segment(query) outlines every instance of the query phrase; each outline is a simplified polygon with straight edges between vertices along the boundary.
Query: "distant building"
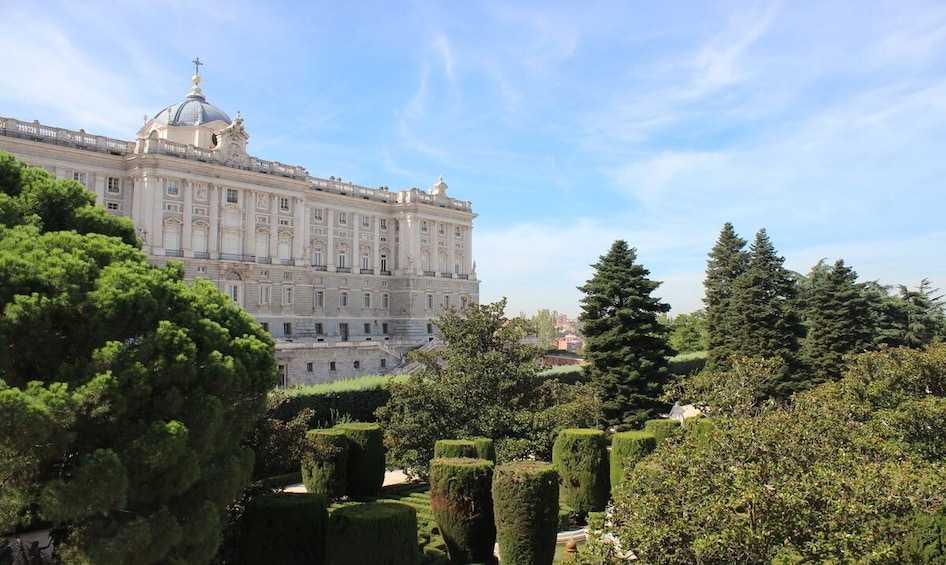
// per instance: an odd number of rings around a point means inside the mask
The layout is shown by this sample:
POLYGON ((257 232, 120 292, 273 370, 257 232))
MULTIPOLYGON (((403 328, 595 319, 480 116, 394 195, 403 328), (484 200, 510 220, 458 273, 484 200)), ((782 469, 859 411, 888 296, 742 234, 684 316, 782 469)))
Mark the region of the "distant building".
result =
POLYGON ((475 217, 470 202, 450 198, 442 178, 426 191, 415 188, 400 191, 360 186, 338 179, 313 177, 304 168, 259 159, 246 152, 250 136, 239 113, 235 119, 206 100, 197 74, 185 98, 160 110, 138 131, 134 141, 123 141, 0 116, 0 149, 62 178, 77 180, 95 194, 98 205, 133 221, 151 262, 159 266, 171 260, 183 262, 187 279, 207 278, 261 323, 275 338, 284 385, 322 382, 387 372, 402 362, 407 351, 433 340, 433 319, 446 307, 479 302, 479 286, 472 257, 472 222, 475 217))

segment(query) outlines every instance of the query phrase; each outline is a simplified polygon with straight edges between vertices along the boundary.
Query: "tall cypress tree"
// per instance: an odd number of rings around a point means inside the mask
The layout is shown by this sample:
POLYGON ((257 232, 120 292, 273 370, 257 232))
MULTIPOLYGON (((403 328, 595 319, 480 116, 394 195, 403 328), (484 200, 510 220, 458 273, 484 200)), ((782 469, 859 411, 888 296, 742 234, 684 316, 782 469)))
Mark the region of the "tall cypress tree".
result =
POLYGON ((636 248, 629 248, 624 240, 614 241, 609 251, 594 266, 596 273, 579 290, 585 294, 581 301, 582 311, 579 316, 585 340, 586 373, 602 395, 605 418, 609 424, 638 424, 652 417, 663 406, 659 399, 663 386, 670 379, 667 358, 673 354, 667 340, 667 329, 658 320, 658 316, 669 311, 670 307, 651 294, 661 283, 648 279, 649 271, 636 262, 636 248))
POLYGON ((744 272, 734 281, 730 310, 734 324, 730 329, 737 348, 736 354, 750 357, 781 358, 785 363, 783 378, 771 393, 777 396, 784 396, 807 387, 806 377, 800 370, 799 358, 800 340, 804 335, 804 328, 798 315, 797 288, 795 278, 783 265, 784 259, 777 254, 765 230, 761 228, 750 247, 748 261, 744 272))
POLYGON ((710 252, 704 283, 705 324, 708 355, 708 366, 715 370, 726 370, 730 368, 730 358, 739 351, 739 344, 735 342, 732 303, 733 286, 736 279, 744 273, 748 260, 748 254, 745 249, 746 241, 737 235, 731 223, 727 222, 723 227, 715 245, 710 252))
POLYGON ((873 332, 870 305, 864 287, 857 283, 857 273, 845 265, 843 260, 837 260, 832 267, 821 262, 812 269, 807 282, 808 291, 805 310, 808 331, 803 344, 803 357, 816 382, 840 379, 843 367, 841 358, 848 353, 864 351, 872 345, 873 332))

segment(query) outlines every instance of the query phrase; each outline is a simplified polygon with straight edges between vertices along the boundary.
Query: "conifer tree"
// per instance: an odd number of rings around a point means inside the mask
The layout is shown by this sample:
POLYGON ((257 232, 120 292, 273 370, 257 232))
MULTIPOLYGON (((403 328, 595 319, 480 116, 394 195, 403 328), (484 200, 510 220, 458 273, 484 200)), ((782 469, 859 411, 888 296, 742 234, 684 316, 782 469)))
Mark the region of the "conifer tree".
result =
POLYGON ((715 245, 710 252, 704 284, 705 326, 708 357, 707 365, 715 370, 725 370, 731 367, 730 358, 739 351, 739 346, 734 340, 734 324, 732 302, 733 283, 745 271, 748 260, 748 254, 745 249, 746 241, 737 235, 731 223, 727 222, 723 227, 715 245))
POLYGON ((731 304, 731 320, 735 323, 729 329, 737 354, 748 357, 781 358, 785 363, 785 375, 772 392, 775 396, 785 396, 806 387, 799 363, 800 340, 804 335, 804 329, 797 311, 797 284, 794 277, 783 265, 784 259, 777 254, 765 230, 761 228, 749 249, 749 256, 744 273, 737 277, 732 287, 731 304))
POLYGON ((663 386, 669 378, 667 357, 674 354, 667 341, 667 329, 658 320, 658 316, 669 311, 669 306, 651 295, 661 284, 648 278, 649 271, 636 262, 636 249, 628 247, 624 240, 614 241, 609 251, 594 265, 595 273, 580 289, 585 295, 581 302, 582 311, 579 316, 585 340, 585 371, 602 396, 605 419, 610 424, 638 424, 652 417, 662 405, 659 398, 663 386))
POLYGON ((871 313, 867 297, 862 286, 857 283, 857 273, 845 265, 843 260, 839 260, 831 267, 821 262, 813 268, 807 283, 808 290, 806 303, 807 331, 803 346, 804 358, 816 381, 821 382, 840 379, 842 371, 842 357, 848 353, 865 351, 872 343, 871 313))

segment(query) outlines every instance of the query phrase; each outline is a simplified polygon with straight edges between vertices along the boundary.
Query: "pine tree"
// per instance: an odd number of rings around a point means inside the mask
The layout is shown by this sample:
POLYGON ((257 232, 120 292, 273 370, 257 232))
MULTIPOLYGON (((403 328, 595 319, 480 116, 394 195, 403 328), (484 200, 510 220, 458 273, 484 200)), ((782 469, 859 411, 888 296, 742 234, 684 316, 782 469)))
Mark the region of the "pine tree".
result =
POLYGON ((840 379, 842 370, 842 357, 848 353, 864 351, 871 346, 873 336, 870 307, 864 288, 857 283, 857 273, 845 265, 843 260, 839 260, 831 267, 821 262, 813 268, 807 283, 808 290, 806 304, 807 325, 808 331, 804 341, 803 352, 807 366, 812 372, 815 380, 821 382, 840 379))
POLYGON ((625 241, 617 240, 595 266, 595 275, 578 289, 585 294, 581 301, 582 311, 579 316, 585 340, 585 371, 602 396, 605 418, 609 424, 638 424, 652 417, 662 406, 659 397, 669 375, 667 358, 673 354, 667 340, 667 329, 658 320, 659 314, 668 312, 670 307, 651 295, 661 284, 647 278, 650 272, 636 262, 636 249, 628 247, 625 241))
POLYGON ((785 363, 785 375, 772 392, 775 396, 784 396, 807 387, 800 369, 798 355, 804 330, 797 312, 797 288, 795 278, 783 265, 784 259, 778 256, 766 232, 764 228, 758 232, 754 241, 751 245, 745 271, 734 281, 730 307, 731 320, 735 323, 729 329, 738 354, 746 357, 781 358, 785 363))
POLYGON ((730 368, 730 358, 739 351, 739 344, 734 341, 734 323, 732 305, 733 282, 745 271, 749 254, 745 251, 746 241, 737 235, 731 223, 727 222, 723 227, 715 245, 710 252, 704 284, 705 324, 708 355, 708 366, 715 370, 725 370, 730 368))

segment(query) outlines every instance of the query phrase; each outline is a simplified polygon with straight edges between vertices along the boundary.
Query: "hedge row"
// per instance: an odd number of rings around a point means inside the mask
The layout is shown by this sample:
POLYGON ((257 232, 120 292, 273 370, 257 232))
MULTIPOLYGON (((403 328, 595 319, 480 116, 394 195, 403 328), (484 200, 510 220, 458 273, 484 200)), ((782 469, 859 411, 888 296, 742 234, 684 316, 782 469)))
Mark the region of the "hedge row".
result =
POLYGON ((390 397, 390 393, 379 385, 365 389, 324 392, 304 389, 291 392, 285 400, 268 413, 267 417, 287 422, 306 407, 314 412, 309 424, 310 429, 332 423, 337 417, 342 416, 354 421, 371 422, 378 421, 374 413, 380 407, 386 404, 390 397))
POLYGON ((306 444, 300 465, 304 483, 308 492, 313 492, 335 499, 344 495, 359 496, 376 496, 383 485, 385 470, 385 452, 383 444, 383 433, 378 423, 350 422, 337 424, 334 428, 310 430, 306 435, 306 444))

